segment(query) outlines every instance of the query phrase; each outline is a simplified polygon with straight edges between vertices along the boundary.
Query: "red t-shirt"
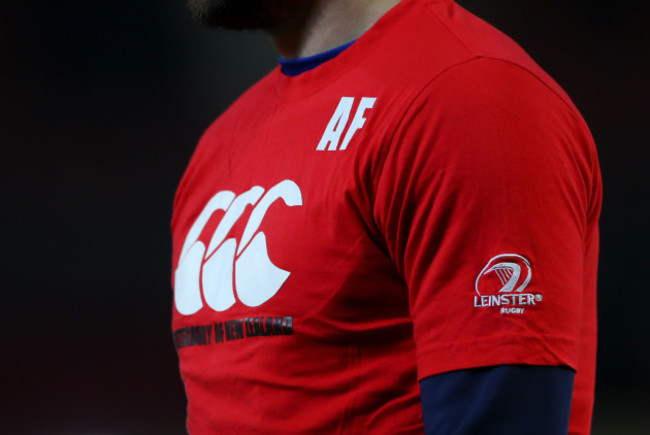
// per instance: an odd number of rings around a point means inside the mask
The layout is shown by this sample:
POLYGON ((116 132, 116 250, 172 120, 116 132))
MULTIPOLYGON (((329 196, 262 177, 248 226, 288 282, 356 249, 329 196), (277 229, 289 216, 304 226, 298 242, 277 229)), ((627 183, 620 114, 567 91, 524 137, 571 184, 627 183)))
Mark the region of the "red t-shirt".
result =
POLYGON ((298 77, 287 77, 277 68, 234 103, 204 134, 181 182, 174 205, 173 229, 174 335, 188 399, 188 429, 193 433, 278 432, 421 433, 422 427, 418 379, 453 370, 504 364, 565 365, 576 370, 570 433, 589 433, 593 400, 596 341, 596 278, 601 187, 595 147, 586 125, 565 93, 510 39, 448 0, 403 0, 338 57, 298 77))

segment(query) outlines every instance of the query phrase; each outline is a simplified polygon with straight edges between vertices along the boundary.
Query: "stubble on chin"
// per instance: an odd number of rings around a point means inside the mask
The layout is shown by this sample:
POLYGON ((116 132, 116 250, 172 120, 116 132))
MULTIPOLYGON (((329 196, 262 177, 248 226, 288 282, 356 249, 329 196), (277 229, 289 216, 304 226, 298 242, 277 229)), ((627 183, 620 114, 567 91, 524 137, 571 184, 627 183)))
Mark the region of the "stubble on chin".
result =
POLYGON ((269 29, 279 25, 290 17, 293 9, 299 4, 308 0, 187 0, 188 6, 193 16, 200 24, 209 27, 237 30, 260 29, 269 29))

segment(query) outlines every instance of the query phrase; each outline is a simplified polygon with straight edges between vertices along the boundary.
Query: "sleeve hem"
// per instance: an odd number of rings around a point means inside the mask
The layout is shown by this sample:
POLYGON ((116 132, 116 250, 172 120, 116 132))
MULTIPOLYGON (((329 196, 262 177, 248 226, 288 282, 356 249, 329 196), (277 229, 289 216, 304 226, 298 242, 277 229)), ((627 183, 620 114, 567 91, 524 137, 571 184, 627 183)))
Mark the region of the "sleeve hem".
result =
POLYGON ((548 366, 567 366, 574 370, 577 370, 575 351, 577 344, 574 339, 555 335, 501 335, 477 338, 472 340, 437 343, 417 350, 418 381, 427 377, 451 371, 499 365, 516 364, 548 366))

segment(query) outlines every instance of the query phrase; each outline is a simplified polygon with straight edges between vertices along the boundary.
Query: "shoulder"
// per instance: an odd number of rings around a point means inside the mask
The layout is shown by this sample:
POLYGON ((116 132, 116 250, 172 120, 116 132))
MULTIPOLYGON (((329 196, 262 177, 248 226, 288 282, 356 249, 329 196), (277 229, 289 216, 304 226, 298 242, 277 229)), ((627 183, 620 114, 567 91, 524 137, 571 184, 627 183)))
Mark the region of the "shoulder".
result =
POLYGON ((535 74, 522 66, 502 59, 478 57, 449 68, 434 77, 422 87, 403 114, 392 138, 386 156, 384 172, 389 171, 393 161, 393 170, 399 172, 408 167, 424 180, 442 177, 459 188, 471 184, 482 191, 515 185, 530 186, 533 181, 541 186, 555 186, 559 196, 563 186, 570 184, 587 208, 597 183, 598 166, 596 149, 588 129, 577 110, 555 89, 535 74))
POLYGON ((212 131, 217 130, 227 125, 236 126, 238 122, 243 122, 247 120, 252 116, 264 114, 277 104, 277 94, 274 87, 274 81, 278 75, 279 66, 274 69, 246 90, 221 114, 216 119, 208 128, 205 133, 209 135, 212 131))
POLYGON ((561 89, 527 66, 503 58, 483 56, 477 56, 464 62, 456 64, 430 78, 421 88, 411 103, 420 112, 424 107, 418 106, 430 106, 428 110, 444 110, 439 116, 448 116, 471 112, 474 116, 487 117, 496 122, 495 117, 500 114, 509 116, 509 121, 522 120, 535 121, 561 114, 569 118, 569 122, 583 123, 578 111, 561 89))
POLYGON ((537 151, 555 152, 554 147, 579 149, 586 154, 594 153, 593 140, 583 119, 575 107, 560 90, 526 67, 508 60, 486 57, 476 57, 462 63, 456 64, 430 78, 410 101, 396 131, 437 140, 428 142, 430 146, 441 143, 453 146, 453 152, 462 152, 492 142, 487 151, 498 143, 502 146, 537 147, 537 151), (459 146, 463 142, 465 148, 459 146))
POLYGON ((450 0, 410 0, 403 6, 409 6, 402 17, 384 31, 386 35, 379 47, 363 65, 368 76, 381 76, 380 79, 395 86, 410 89, 419 88, 424 91, 440 78, 457 76, 457 80, 481 78, 491 79, 493 85, 508 86, 508 78, 512 76, 522 77, 526 75, 533 77, 573 111, 578 112, 568 96, 556 82, 512 39, 494 27, 450 0), (502 77, 490 75, 489 63, 496 68, 498 61, 502 62, 498 65, 502 77))

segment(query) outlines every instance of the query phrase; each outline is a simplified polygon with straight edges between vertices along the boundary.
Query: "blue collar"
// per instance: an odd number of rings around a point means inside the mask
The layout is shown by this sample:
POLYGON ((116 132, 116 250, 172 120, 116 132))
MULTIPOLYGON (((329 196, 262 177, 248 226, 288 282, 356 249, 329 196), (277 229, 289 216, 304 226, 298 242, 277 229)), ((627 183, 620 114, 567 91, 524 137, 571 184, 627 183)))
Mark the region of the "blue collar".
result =
POLYGON ((285 59, 281 57, 278 58, 283 74, 290 76, 296 76, 313 69, 337 56, 356 41, 352 41, 352 42, 312 56, 298 59, 285 59))

